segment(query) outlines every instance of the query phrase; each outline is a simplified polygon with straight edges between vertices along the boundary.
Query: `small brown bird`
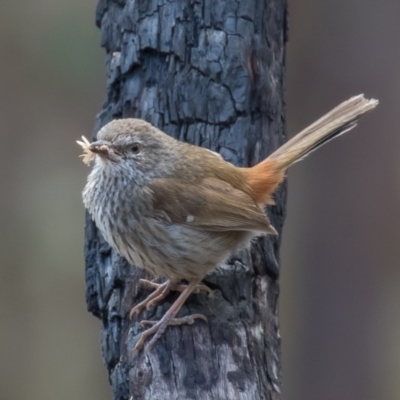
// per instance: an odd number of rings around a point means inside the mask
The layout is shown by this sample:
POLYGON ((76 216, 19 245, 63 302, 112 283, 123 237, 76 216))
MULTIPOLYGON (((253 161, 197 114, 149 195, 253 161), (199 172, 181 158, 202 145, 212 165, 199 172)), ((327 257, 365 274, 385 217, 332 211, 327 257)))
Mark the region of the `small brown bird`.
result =
POLYGON ((140 351, 149 335, 155 334, 150 342, 149 347, 162 335, 168 325, 191 324, 197 318, 207 319, 202 315, 197 314, 181 318, 175 317, 190 293, 209 289, 200 283, 203 278, 239 248, 246 246, 254 237, 264 234, 277 234, 263 211, 263 206, 272 203, 272 194, 283 179, 287 168, 330 140, 353 128, 360 116, 376 107, 378 101, 365 99, 361 94, 343 103, 294 137, 263 161, 251 168, 239 168, 225 161, 215 152, 175 140, 147 122, 139 119, 124 119, 112 121, 99 131, 95 142, 77 142, 84 148, 84 162, 88 163, 94 159, 94 165, 83 193, 84 204, 107 242, 130 263, 146 270, 155 276, 168 278, 164 285, 142 280, 143 284, 156 289, 149 297, 132 309, 130 317, 158 303, 172 290, 183 292, 160 321, 142 321, 142 326, 151 325, 142 334, 133 351, 140 351), (188 285, 180 284, 181 280, 188 280, 188 285))

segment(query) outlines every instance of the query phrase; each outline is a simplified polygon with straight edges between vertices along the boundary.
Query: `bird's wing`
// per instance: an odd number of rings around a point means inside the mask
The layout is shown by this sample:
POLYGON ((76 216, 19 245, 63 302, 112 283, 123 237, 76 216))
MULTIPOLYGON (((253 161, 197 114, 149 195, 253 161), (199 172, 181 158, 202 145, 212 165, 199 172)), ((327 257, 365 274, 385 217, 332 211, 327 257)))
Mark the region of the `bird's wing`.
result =
POLYGON ((247 194, 234 188, 226 182, 213 178, 203 179, 190 184, 183 184, 173 178, 161 178, 153 181, 149 186, 152 192, 154 216, 168 223, 176 223, 192 227, 199 230, 208 231, 246 231, 263 232, 271 234, 277 234, 264 213, 247 194))

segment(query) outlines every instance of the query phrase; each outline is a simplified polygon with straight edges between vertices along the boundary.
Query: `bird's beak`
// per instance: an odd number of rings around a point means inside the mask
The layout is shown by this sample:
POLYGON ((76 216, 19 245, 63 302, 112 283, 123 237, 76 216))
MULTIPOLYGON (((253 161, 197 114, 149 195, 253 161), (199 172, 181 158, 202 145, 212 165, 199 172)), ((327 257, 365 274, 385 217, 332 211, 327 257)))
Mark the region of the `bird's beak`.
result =
POLYGON ((110 147, 108 142, 103 140, 97 140, 99 141, 92 142, 89 147, 89 150, 93 153, 97 154, 103 158, 107 159, 111 161, 115 161, 115 154, 113 150, 110 147))

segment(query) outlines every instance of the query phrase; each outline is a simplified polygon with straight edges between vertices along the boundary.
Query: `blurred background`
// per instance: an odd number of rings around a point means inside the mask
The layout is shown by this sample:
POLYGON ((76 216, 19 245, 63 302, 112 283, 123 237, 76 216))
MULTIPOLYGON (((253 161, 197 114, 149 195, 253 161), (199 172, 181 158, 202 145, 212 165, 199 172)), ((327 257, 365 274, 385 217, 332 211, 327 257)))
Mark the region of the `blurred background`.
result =
MULTIPOLYGON (((290 39, 287 51, 287 125, 289 137, 350 96, 361 93, 381 100, 379 108, 363 119, 356 130, 318 151, 290 170, 288 212, 283 240, 280 312, 282 325, 284 389, 286 398, 300 400, 371 399, 396 400, 400 398, 400 131, 400 51, 398 47, 400 3, 389 0, 291 0, 290 5, 290 39)), ((111 395, 100 354, 99 335, 100 323, 86 311, 83 254, 83 231, 84 215, 81 193, 89 170, 78 159, 79 150, 74 141, 82 135, 90 136, 105 94, 104 52, 99 46, 100 35, 94 24, 96 1, 37 0, 33 2, 0 2, 0 235, 0 398, 6 400, 35 400, 64 399, 107 400, 111 395)))

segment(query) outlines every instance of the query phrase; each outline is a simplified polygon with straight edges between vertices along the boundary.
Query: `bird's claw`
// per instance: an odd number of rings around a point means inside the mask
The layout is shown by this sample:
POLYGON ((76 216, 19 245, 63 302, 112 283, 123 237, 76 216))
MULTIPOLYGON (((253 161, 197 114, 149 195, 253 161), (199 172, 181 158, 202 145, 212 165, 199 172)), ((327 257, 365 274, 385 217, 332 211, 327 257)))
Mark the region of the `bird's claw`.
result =
POLYGON ((154 334, 154 336, 146 347, 146 351, 150 350, 158 339, 160 338, 168 326, 178 326, 186 324, 191 326, 195 321, 195 319, 201 319, 208 323, 207 317, 201 314, 194 314, 187 316, 179 318, 171 318, 168 312, 162 319, 158 321, 154 321, 144 320, 140 322, 140 326, 143 327, 150 326, 150 328, 144 331, 141 335, 138 341, 132 351, 132 355, 134 355, 140 351, 143 347, 146 340, 150 335, 154 334))
MULTIPOLYGON (((145 309, 149 310, 151 308, 155 306, 168 295, 170 291, 183 292, 187 287, 187 285, 179 284, 175 282, 172 282, 169 280, 161 284, 157 283, 144 279, 140 279, 139 284, 149 289, 156 289, 148 297, 131 309, 129 316, 131 320, 138 314, 145 309)), ((203 284, 199 284, 193 289, 193 293, 197 294, 202 291, 206 291, 211 295, 213 291, 209 287, 203 284)))

